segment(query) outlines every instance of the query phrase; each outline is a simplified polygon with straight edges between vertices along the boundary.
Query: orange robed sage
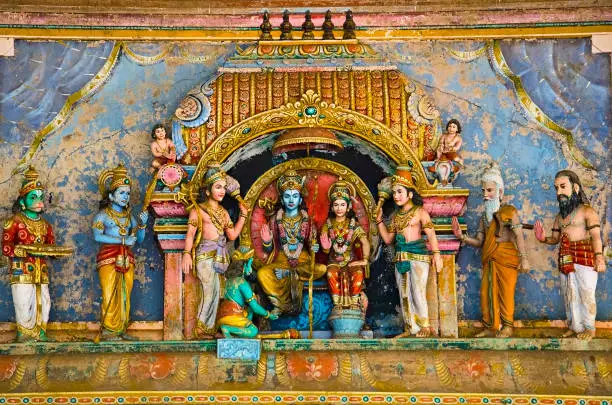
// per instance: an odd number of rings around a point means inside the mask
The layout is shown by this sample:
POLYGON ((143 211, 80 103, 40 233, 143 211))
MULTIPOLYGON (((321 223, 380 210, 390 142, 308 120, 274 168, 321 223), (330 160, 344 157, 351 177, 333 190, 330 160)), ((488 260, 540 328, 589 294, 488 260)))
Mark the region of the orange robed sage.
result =
MULTIPOLYGON (((483 275, 480 294, 483 322, 487 328, 498 330, 501 324, 512 327, 513 323, 515 302, 514 296, 520 262, 519 252, 514 242, 497 242, 498 223, 494 220, 490 223, 485 236, 482 252, 483 275)), ((503 205, 495 215, 504 223, 510 222, 517 211, 516 208, 510 205, 503 205)))

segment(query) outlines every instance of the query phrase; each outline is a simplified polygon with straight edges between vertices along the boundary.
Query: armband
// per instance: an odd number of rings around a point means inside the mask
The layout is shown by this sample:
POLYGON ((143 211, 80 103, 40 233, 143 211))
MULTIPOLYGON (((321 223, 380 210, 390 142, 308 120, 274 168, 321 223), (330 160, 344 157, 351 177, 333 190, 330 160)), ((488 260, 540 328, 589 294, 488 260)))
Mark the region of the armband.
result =
POLYGON ((188 225, 191 225, 197 228, 198 227, 198 223, 195 219, 191 219, 188 221, 188 225))
POLYGON ((561 230, 560 228, 559 228, 552 228, 552 232, 559 232, 560 234, 561 230))
POLYGON ((524 226, 520 223, 518 224, 513 224, 509 227, 512 229, 522 229, 523 227, 524 226))
POLYGON ((100 221, 96 221, 92 226, 93 229, 97 229, 103 231, 104 231, 104 224, 100 221))
POLYGON ((590 226, 586 226, 586 230, 590 230, 598 227, 600 228, 600 224, 594 224, 590 226))
POLYGON ((268 310, 266 314, 264 317, 264 318, 269 319, 271 315, 271 314, 268 310))
POLYGON ((595 256, 599 255, 603 255, 603 252, 595 252, 594 255, 595 256))
POLYGON ((434 224, 430 221, 426 222, 428 223, 423 224, 423 228, 425 229, 430 228, 430 229, 434 229, 434 224))

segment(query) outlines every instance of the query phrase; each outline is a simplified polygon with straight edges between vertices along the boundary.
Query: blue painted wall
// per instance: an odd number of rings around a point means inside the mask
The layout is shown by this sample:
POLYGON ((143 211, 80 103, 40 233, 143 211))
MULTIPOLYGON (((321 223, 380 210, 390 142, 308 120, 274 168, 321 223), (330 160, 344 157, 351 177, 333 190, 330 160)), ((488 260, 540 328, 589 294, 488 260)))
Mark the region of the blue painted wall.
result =
MULTIPOLYGON (((456 116, 462 124, 466 170, 456 184, 471 190, 466 220, 472 233, 482 212, 478 173, 485 159, 494 158, 501 164, 509 202, 518 207, 525 222, 543 218, 549 229, 557 209, 552 183, 555 172, 571 166, 580 172, 593 205, 602 216, 606 241, 610 241, 610 192, 606 188, 610 126, 610 55, 591 55, 589 40, 581 40, 509 41, 501 43, 504 55, 511 68, 520 76, 533 100, 554 120, 572 131, 578 146, 597 169, 588 173, 567 159, 559 140, 526 116, 509 81, 497 74, 486 53, 470 62, 456 59, 448 49, 471 50, 484 45, 478 42, 445 42, 433 41, 378 43, 373 47, 435 100, 444 121, 456 116)), ((34 157, 36 165, 53 196, 46 215, 55 227, 59 243, 77 247, 76 256, 53 263, 51 290, 53 304, 50 321, 89 321, 98 319, 100 294, 95 267, 95 247, 89 227, 98 205, 97 177, 103 169, 124 162, 134 179, 133 201, 138 209, 148 180, 150 130, 155 123, 167 120, 188 90, 210 79, 226 57, 232 54, 233 45, 192 43, 130 45, 137 54, 154 57, 170 46, 168 55, 155 64, 155 58, 137 61, 122 54, 107 82, 94 95, 77 104, 69 121, 46 138, 34 157)), ((104 64, 114 44, 109 42, 37 42, 16 41, 16 56, 0 58, 0 155, 5 163, 0 168, 0 218, 7 218, 22 177, 10 175, 19 160, 28 150, 36 132, 45 126, 69 97, 88 81, 74 72, 97 72, 104 64)), ((560 296, 555 249, 538 244, 531 234, 527 236, 532 270, 518 279, 516 319, 564 319, 563 304, 560 296)), ((138 263, 133 294, 133 320, 161 320, 163 316, 163 262, 150 228, 145 243, 136 249, 138 263)), ((463 248, 458 257, 459 314, 462 319, 479 319, 480 254, 472 248, 463 248)), ((606 292, 612 287, 610 271, 600 276, 598 287, 598 320, 612 320, 612 300, 606 292)), ((14 320, 8 276, 0 276, 0 322, 14 320)))

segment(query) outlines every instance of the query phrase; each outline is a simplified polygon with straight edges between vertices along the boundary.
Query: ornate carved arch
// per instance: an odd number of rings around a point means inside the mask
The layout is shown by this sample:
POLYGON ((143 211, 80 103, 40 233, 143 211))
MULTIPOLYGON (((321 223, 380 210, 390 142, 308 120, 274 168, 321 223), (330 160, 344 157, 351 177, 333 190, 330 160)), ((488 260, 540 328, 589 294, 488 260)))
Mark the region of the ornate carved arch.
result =
POLYGON ((421 191, 434 188, 427 180, 424 171, 416 154, 405 141, 387 126, 369 116, 322 101, 320 96, 312 90, 308 90, 299 101, 266 111, 248 118, 227 130, 209 146, 198 163, 196 170, 189 185, 189 190, 193 196, 197 191, 204 175, 208 164, 213 161, 222 163, 234 152, 249 142, 269 133, 285 129, 305 127, 323 127, 329 129, 341 131, 355 136, 373 145, 384 153, 398 165, 406 165, 413 168, 413 176, 417 186, 421 191))

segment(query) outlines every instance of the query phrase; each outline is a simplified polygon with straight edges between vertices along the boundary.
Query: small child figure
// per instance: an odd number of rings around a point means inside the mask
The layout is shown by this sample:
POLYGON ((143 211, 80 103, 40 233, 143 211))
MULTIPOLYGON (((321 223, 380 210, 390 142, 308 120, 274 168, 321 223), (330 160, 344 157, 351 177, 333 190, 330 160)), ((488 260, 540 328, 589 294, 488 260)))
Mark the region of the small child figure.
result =
POLYGON ((458 163, 459 165, 463 166, 463 160, 458 152, 462 145, 462 139, 460 135, 461 131, 461 126, 457 119, 451 119, 447 124, 446 131, 441 138, 436 151, 436 159, 439 161, 450 161, 458 163))
POLYGON ((165 127, 161 124, 156 124, 152 130, 151 135, 154 140, 151 144, 151 151, 154 157, 151 165, 153 170, 157 170, 162 166, 169 163, 174 163, 176 160, 176 148, 173 142, 166 137, 166 132, 165 127))

